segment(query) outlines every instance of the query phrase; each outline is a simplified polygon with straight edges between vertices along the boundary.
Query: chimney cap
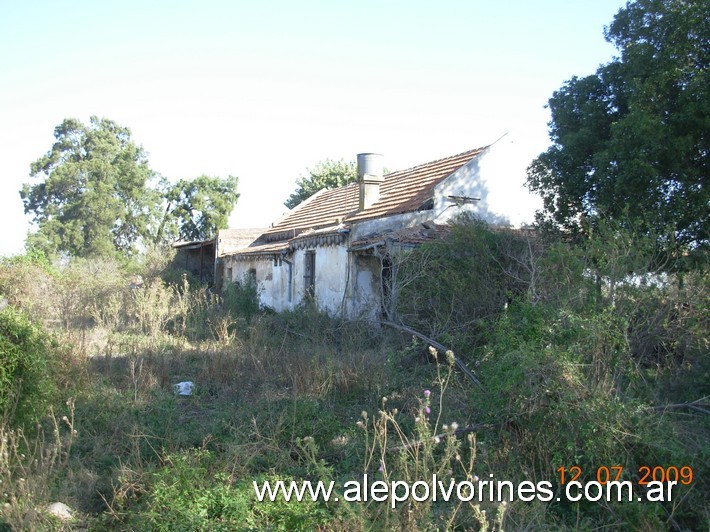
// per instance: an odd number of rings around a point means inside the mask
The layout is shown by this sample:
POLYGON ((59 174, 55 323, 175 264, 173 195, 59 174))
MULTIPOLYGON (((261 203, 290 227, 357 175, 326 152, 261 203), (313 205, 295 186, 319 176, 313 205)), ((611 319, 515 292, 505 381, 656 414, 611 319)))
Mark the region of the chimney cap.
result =
POLYGON ((362 180, 366 176, 372 176, 377 179, 381 179, 383 175, 383 156, 378 153, 359 153, 357 156, 357 172, 358 180, 362 180))

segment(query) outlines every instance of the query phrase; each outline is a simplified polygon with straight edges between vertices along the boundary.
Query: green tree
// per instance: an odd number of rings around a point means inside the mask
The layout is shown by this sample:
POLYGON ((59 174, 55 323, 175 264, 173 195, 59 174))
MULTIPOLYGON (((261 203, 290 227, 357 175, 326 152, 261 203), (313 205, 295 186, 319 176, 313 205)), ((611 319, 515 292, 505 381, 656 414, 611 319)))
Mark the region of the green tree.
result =
POLYGON ((620 10, 604 34, 618 49, 621 55, 598 69, 594 75, 569 80, 549 99, 551 147, 532 162, 528 170, 528 187, 543 197, 544 209, 539 215, 539 221, 579 235, 602 218, 628 224, 639 232, 670 236, 660 242, 668 249, 677 245, 696 250, 708 244, 710 197, 707 186, 710 120, 710 80, 707 75, 710 58, 710 24, 708 16, 710 5, 707 0, 635 0, 620 10))
POLYGON ((25 184, 20 192, 26 214, 31 214, 39 230, 28 237, 27 246, 52 253, 58 251, 78 256, 131 251, 136 241, 147 232, 152 214, 151 209, 159 203, 155 192, 147 187, 148 182, 154 174, 149 167, 145 152, 131 140, 130 130, 106 119, 91 117, 88 126, 75 119, 67 119, 54 129, 55 142, 49 152, 31 165, 31 177, 44 177, 43 182, 33 185, 25 184))
POLYGON ((357 180, 357 167, 354 161, 345 162, 344 160, 334 161, 327 159, 324 161, 318 162, 313 169, 308 169, 308 176, 301 176, 297 181, 297 188, 284 203, 290 210, 322 189, 331 189, 341 187, 357 180))
POLYGON ((110 120, 91 117, 88 126, 75 119, 67 119, 55 129, 55 142, 49 152, 31 165, 31 177, 45 179, 36 185, 25 184, 20 192, 26 213, 32 215, 38 231, 28 236, 27 247, 49 254, 60 252, 75 256, 109 255, 117 253, 133 253, 138 242, 171 243, 178 239, 201 240, 212 237, 218 230, 227 226, 229 216, 238 198, 236 176, 223 179, 203 175, 193 180, 181 180, 173 185, 163 178, 156 189, 150 181, 158 175, 149 168, 146 152, 131 140, 130 130, 110 120))
POLYGON ((224 179, 203 175, 193 180, 181 180, 173 185, 164 185, 164 194, 167 203, 162 221, 155 240, 159 241, 184 240, 191 241, 211 239, 218 230, 226 228, 228 224, 228 219, 238 199, 237 187, 238 177, 230 176, 224 179))

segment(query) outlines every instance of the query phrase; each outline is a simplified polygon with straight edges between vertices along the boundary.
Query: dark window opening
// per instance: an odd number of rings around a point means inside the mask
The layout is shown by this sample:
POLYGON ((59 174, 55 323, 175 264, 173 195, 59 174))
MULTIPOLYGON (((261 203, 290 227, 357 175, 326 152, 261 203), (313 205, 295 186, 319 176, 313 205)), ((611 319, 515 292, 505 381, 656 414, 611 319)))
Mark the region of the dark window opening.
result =
POLYGON ((392 262, 389 256, 385 256, 382 260, 381 265, 381 287, 382 291, 381 310, 381 316, 385 319, 391 319, 390 315, 392 308, 392 262))
POLYGON ((315 294, 315 253, 314 249, 309 251, 306 251, 304 259, 304 288, 306 297, 314 298, 315 294))
POLYGON ((434 208, 434 200, 435 199, 431 198, 424 203, 420 206, 418 210, 420 211, 433 210, 434 208))

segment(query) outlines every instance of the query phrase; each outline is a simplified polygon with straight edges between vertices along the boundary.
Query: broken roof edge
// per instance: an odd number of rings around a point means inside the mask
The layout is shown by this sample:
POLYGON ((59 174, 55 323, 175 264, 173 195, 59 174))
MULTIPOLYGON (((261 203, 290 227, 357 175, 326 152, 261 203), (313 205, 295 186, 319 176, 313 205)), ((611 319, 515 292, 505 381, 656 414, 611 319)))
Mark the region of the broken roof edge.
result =
POLYGON ((217 238, 215 237, 209 239, 198 241, 179 241, 172 244, 171 247, 175 249, 196 249, 203 246, 207 245, 214 244, 217 238))
POLYGON ((283 242, 262 244, 255 245, 230 252, 225 256, 245 256, 254 255, 277 254, 284 250, 288 249, 290 244, 287 240, 283 242))
POLYGON ((218 229, 216 235, 208 239, 192 241, 178 241, 171 244, 171 247, 177 249, 185 249, 196 248, 212 244, 216 244, 225 239, 238 237, 245 233, 255 234, 257 236, 252 239, 250 243, 254 241, 263 234, 264 228, 253 227, 255 228, 230 228, 218 229))

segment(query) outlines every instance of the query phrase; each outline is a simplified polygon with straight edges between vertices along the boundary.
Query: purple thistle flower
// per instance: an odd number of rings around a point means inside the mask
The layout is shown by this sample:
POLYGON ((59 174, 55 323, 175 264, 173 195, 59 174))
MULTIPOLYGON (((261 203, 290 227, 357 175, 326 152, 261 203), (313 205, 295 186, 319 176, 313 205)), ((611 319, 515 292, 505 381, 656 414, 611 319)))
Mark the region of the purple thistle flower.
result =
POLYGON ((425 412, 426 414, 430 414, 431 412, 431 410, 429 406, 426 406, 425 408, 425 412))
POLYGON ((427 389, 428 390, 424 390, 424 395, 425 397, 429 397, 431 393, 431 391, 427 389))

